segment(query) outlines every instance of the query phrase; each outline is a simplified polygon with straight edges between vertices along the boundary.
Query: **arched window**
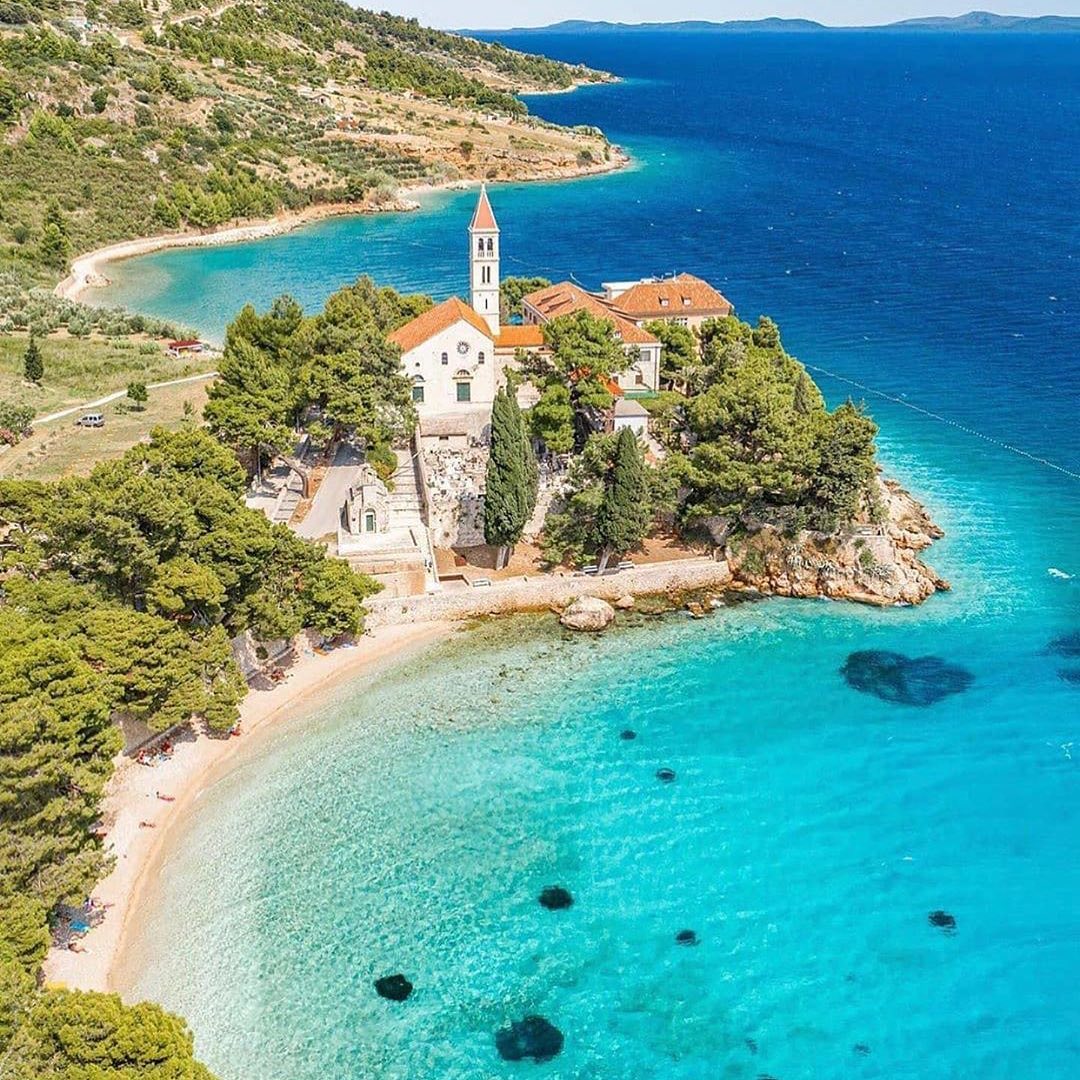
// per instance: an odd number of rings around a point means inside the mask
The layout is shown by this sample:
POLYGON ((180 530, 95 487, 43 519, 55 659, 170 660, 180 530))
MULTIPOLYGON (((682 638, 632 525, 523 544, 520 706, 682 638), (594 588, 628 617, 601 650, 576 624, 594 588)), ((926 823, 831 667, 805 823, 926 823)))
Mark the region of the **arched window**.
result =
POLYGON ((416 404, 424 403, 424 379, 419 375, 414 378, 411 392, 412 396, 412 401, 416 404))
POLYGON ((448 352, 441 352, 441 361, 442 365, 448 365, 448 352))
POLYGON ((478 254, 482 256, 484 253, 484 238, 480 237, 478 240, 478 248, 477 250, 478 254))
POLYGON ((485 354, 483 350, 478 353, 478 363, 482 365, 485 361, 485 354))
POLYGON ((493 238, 487 238, 487 252, 490 256, 494 254, 494 242, 493 238))
POLYGON ((376 515, 374 509, 369 509, 365 511, 364 518, 364 527, 366 532, 376 532, 376 515))

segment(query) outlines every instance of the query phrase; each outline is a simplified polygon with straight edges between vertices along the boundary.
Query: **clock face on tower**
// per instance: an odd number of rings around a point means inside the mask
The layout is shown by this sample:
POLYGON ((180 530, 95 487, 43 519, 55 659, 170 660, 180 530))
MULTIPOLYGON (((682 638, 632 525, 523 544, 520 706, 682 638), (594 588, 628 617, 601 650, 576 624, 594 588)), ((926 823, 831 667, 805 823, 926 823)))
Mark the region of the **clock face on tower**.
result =
POLYGON ((460 355, 465 356, 469 351, 469 344, 463 340, 458 342, 457 346, 457 350, 460 355))

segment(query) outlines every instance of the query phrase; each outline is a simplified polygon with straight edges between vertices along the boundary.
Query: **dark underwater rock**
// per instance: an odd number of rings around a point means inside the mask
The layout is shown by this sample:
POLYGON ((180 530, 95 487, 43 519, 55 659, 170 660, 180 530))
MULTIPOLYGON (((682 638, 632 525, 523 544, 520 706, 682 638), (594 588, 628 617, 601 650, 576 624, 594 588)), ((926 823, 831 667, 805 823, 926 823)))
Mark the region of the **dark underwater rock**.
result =
POLYGON ((871 1052, 871 1048, 867 1044, 861 1043, 856 1043, 853 1047, 853 1053, 860 1056, 869 1056, 871 1052))
POLYGON ((928 922, 933 926, 942 930, 947 933, 953 933, 956 929, 956 918, 951 914, 942 910, 936 910, 928 914, 928 922))
POLYGON ((1070 684, 1076 685, 1080 685, 1080 668, 1066 668, 1058 670, 1058 677, 1062 680, 1070 684))
POLYGON ((413 984, 402 974, 398 973, 377 979, 374 983, 377 994, 386 999, 399 1002, 407 999, 413 991, 413 984))
POLYGON ((759 1049, 758 1044, 755 1039, 747 1037, 744 1041, 747 1048, 751 1054, 757 1054, 759 1049))
POLYGON ((684 929, 677 932, 675 936, 675 941, 678 945, 687 946, 695 946, 700 943, 698 936, 694 930, 690 929, 684 929))
POLYGON ((500 1056, 506 1061, 519 1061, 530 1057, 537 1063, 549 1061, 561 1052, 564 1042, 564 1035, 543 1016, 529 1015, 498 1031, 495 1036, 496 1047, 500 1056))
POLYGON ((672 783, 676 778, 675 770, 665 767, 664 768, 658 769, 655 774, 657 779, 664 783, 672 783))
POLYGON ((637 736, 635 731, 631 729, 625 729, 620 732, 620 739, 624 741, 633 741, 637 736))
POLYGON ((1080 659, 1080 631, 1073 631, 1056 637, 1048 644, 1048 651, 1055 655, 1076 659, 1080 659))
POLYGON ((885 650, 860 650, 850 654, 840 672, 850 687, 861 692, 871 694, 889 702, 924 707, 935 703, 950 695, 966 691, 974 681, 974 676, 964 668, 933 656, 911 657, 885 650))
POLYGON ((569 908, 573 903, 572 893, 558 885, 545 887, 540 893, 539 902, 543 907, 549 910, 559 910, 569 908))

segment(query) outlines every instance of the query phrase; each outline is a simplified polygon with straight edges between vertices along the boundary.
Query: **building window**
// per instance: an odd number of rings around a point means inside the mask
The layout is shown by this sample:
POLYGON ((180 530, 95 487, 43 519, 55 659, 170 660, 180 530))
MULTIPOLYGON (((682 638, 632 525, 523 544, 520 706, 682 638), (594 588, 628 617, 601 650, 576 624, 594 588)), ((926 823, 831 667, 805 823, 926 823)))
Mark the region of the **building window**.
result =
POLYGON ((487 238, 487 255, 494 255, 494 240, 491 238, 487 238))
POLYGON ((484 240, 482 237, 478 239, 478 254, 482 256, 484 253, 484 240))
POLYGON ((678 317, 674 319, 675 324, 681 326, 685 327, 689 325, 689 320, 685 317, 678 317))
POLYGON ((374 510, 369 509, 365 511, 364 520, 364 527, 366 532, 376 532, 376 515, 374 510))
POLYGON ((471 402, 471 383, 466 381, 460 381, 456 383, 456 400, 460 403, 466 403, 471 402))
POLYGON ((412 401, 416 404, 424 403, 425 398, 423 393, 425 393, 423 384, 414 384, 412 387, 412 401))
POLYGON ((441 361, 442 365, 447 365, 449 358, 447 352, 442 352, 441 357, 441 361))
POLYGON ((659 301, 661 307, 668 307, 668 299, 665 297, 661 297, 659 301))
POLYGON ((482 365, 485 361, 485 354, 483 350, 478 353, 478 363, 482 365))

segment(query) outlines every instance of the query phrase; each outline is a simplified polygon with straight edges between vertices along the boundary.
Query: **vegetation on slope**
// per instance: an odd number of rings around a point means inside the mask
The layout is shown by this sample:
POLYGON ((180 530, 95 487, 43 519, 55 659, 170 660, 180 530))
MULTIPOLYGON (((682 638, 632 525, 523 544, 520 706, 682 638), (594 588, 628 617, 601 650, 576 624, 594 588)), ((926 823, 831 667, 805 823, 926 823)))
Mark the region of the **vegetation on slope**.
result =
POLYGON ((544 334, 552 352, 526 359, 525 367, 541 394, 528 416, 532 431, 553 454, 564 454, 577 447, 565 491, 549 513, 545 527, 545 550, 552 561, 580 562, 596 556, 600 561, 635 549, 658 515, 688 536, 706 534, 715 542, 770 526, 792 535, 805 529, 831 535, 846 528, 860 514, 875 515, 876 425, 850 400, 831 412, 805 368, 784 350, 776 324, 763 316, 754 328, 733 316, 707 321, 697 333, 673 325, 663 331, 677 351, 666 366, 667 379, 682 386, 643 401, 653 414, 652 434, 667 451, 661 463, 638 470, 623 450, 622 495, 617 500, 610 491, 620 462, 614 436, 597 433, 596 414, 611 402, 606 380, 627 366, 626 355, 608 323, 581 311, 547 323, 544 334))
MULTIPOLYGON (((546 126, 527 117, 515 90, 561 88, 599 74, 422 27, 413 20, 353 9, 341 0, 200 3, 123 0, 56 5, 48 0, 5 0, 0 5, 0 258, 27 267, 43 281, 61 275, 71 254, 125 238, 188 227, 203 228, 321 202, 382 199, 401 181, 498 174, 543 144, 546 126), (479 153, 480 137, 490 122, 515 124, 501 133, 508 149, 479 153)), ((594 132, 576 137, 577 152, 591 160, 607 151, 603 138, 594 132)))

